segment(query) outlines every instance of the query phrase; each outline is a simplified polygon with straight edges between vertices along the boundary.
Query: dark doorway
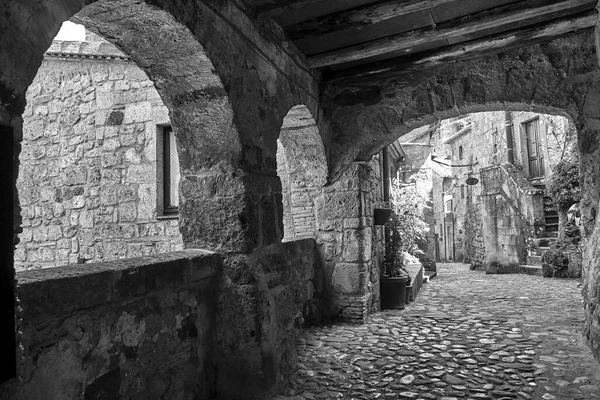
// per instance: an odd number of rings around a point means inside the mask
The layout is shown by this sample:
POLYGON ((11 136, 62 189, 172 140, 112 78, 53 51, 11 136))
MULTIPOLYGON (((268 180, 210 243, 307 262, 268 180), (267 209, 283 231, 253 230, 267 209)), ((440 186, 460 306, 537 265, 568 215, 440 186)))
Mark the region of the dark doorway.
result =
POLYGON ((15 304, 13 254, 14 244, 14 227, 13 223, 14 205, 14 166, 13 147, 14 143, 12 127, 0 125, 0 147, 2 154, 0 158, 0 185, 3 189, 3 194, 0 198, 1 209, 0 218, 0 339, 0 353, 2 357, 0 364, 0 383, 16 377, 16 352, 15 329, 15 304))

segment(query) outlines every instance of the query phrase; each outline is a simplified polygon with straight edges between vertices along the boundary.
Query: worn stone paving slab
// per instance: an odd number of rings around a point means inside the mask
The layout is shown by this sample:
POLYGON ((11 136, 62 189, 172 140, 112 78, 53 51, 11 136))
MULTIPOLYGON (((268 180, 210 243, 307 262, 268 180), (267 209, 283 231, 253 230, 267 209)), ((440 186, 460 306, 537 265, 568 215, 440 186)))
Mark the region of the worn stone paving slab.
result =
POLYGON ((278 400, 325 399, 542 399, 547 400, 600 399, 600 365, 593 357, 582 336, 584 314, 578 280, 559 280, 526 275, 487 275, 480 271, 469 271, 466 264, 438 264, 438 276, 425 286, 418 299, 404 310, 388 310, 375 314, 363 325, 340 324, 308 329, 298 341, 298 370, 274 398, 278 400))

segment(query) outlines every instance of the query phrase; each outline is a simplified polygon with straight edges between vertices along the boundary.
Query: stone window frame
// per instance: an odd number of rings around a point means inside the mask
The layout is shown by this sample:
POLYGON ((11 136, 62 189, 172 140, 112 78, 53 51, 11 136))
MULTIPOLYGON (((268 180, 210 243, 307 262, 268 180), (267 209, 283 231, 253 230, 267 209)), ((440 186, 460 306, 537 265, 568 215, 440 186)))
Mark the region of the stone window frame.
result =
POLYGON ((157 219, 175 219, 179 217, 179 207, 168 207, 169 190, 167 188, 169 181, 165 179, 166 173, 170 172, 169 163, 165 163, 165 145, 167 134, 172 134, 173 130, 171 124, 157 124, 156 145, 156 151, 157 199, 157 219))

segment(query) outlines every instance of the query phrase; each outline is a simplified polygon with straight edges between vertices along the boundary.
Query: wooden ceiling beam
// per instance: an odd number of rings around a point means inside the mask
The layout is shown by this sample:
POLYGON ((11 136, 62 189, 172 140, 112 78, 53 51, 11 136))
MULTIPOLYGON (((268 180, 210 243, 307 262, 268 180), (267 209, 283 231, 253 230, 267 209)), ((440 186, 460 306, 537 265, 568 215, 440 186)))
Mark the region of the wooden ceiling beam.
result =
POLYGON ((284 13, 289 12, 293 12, 301 8, 317 6, 324 1, 322 0, 289 0, 287 1, 281 1, 276 4, 261 7, 256 10, 257 16, 267 18, 273 18, 284 13))
POLYGON ((469 60, 519 47, 531 45, 560 37, 581 30, 594 28, 598 19, 598 15, 595 9, 581 14, 523 29, 512 31, 446 47, 437 51, 429 52, 418 58, 414 55, 395 58, 361 67, 352 68, 334 73, 325 80, 329 83, 344 84, 360 84, 387 79, 396 76, 416 73, 429 69, 457 62, 469 60))
POLYGON ((500 15, 490 12, 481 20, 463 24, 454 24, 445 28, 441 26, 437 29, 404 33, 333 51, 309 57, 307 60, 310 67, 316 68, 356 61, 395 52, 398 57, 410 53, 415 47, 422 46, 430 42, 443 40, 448 46, 464 40, 475 39, 478 32, 494 29, 498 29, 505 26, 512 30, 511 25, 529 26, 567 15, 574 14, 594 8, 598 0, 569 0, 553 4, 535 8, 512 10, 500 15))
POLYGON ((291 40, 305 39, 309 37, 319 37, 333 32, 337 32, 354 28, 359 28, 392 19, 408 15, 419 11, 428 10, 434 7, 454 2, 458 2, 461 0, 391 0, 329 15, 292 26, 286 28, 286 33, 291 40))

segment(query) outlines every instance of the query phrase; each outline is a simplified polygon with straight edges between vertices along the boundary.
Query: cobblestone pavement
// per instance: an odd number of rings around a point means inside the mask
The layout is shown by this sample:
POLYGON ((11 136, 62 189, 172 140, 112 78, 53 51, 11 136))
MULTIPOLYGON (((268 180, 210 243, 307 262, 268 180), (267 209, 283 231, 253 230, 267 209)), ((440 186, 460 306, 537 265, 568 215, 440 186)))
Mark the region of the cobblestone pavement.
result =
POLYGON ((321 399, 549 399, 600 399, 600 365, 595 361, 582 337, 583 311, 578 280, 562 280, 523 275, 487 275, 479 271, 469 271, 466 264, 438 264, 438 276, 425 285, 418 298, 404 310, 387 310, 372 316, 365 325, 340 324, 308 329, 298 341, 299 369, 274 399, 280 400, 321 399))

